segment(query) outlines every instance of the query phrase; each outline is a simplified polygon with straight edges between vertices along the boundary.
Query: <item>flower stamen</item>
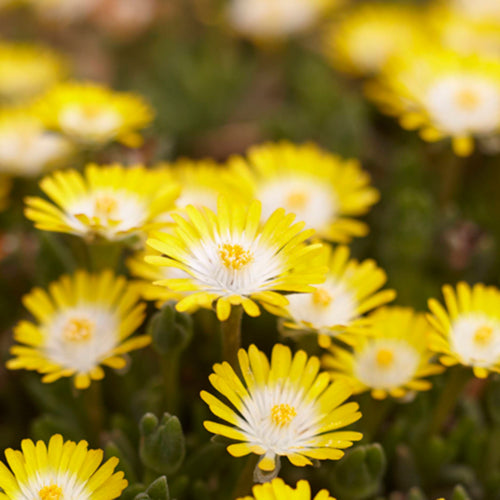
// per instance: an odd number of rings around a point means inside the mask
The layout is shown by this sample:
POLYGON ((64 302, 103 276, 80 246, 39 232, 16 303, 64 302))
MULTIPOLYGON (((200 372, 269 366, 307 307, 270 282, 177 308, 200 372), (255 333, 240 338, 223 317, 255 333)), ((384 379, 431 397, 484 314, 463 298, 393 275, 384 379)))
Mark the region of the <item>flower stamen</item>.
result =
POLYGON ((101 218, 110 218, 116 213, 118 206, 117 200, 109 196, 101 196, 96 199, 94 205, 94 210, 96 217, 101 218))
POLYGON ((283 427, 288 426, 297 414, 295 408, 287 404, 280 404, 272 407, 271 412, 271 419, 274 424, 279 427, 283 427))
POLYGON ((312 295, 312 297, 314 304, 321 306, 326 307, 330 305, 334 299, 332 295, 324 288, 319 287, 321 288, 316 288, 312 295))
POLYGON ((236 270, 240 270, 249 263, 253 260, 252 253, 248 251, 243 249, 242 245, 236 244, 233 245, 226 243, 219 246, 219 255, 224 265, 229 269, 236 270))
POLYGON ((476 93, 469 89, 463 89, 456 94, 456 102, 462 109, 470 111, 477 107, 479 103, 479 99, 476 93))
POLYGON ((379 366, 387 368, 391 365, 392 365, 394 358, 394 354, 391 350, 387 349, 381 349, 377 352, 376 356, 376 360, 379 366))
POLYGON ((482 326, 475 331, 474 336, 474 342, 479 345, 484 346, 490 343, 492 339, 493 335, 493 328, 492 328, 488 326, 482 326))
POLYGON ((294 210, 300 210, 304 209, 307 203, 309 198, 307 193, 303 191, 291 191, 286 199, 286 204, 289 209, 294 210))
POLYGON ((59 500, 62 498, 63 492, 62 494, 62 489, 58 486, 54 484, 49 486, 44 486, 39 492, 39 494, 40 500, 59 500))
POLYGON ((85 318, 74 318, 70 319, 64 328, 63 333, 63 337, 67 340, 72 342, 76 342, 87 341, 93 336, 94 332, 95 326, 93 322, 85 318))

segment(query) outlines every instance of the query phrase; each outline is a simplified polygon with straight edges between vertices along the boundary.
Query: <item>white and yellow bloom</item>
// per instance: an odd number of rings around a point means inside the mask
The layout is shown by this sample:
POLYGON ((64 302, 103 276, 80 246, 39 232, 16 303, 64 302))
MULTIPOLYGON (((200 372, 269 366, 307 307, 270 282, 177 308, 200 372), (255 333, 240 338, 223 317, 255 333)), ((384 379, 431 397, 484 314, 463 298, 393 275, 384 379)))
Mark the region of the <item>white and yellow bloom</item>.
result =
POLYGON ((82 440, 78 443, 71 441, 64 441, 60 434, 51 436, 48 446, 42 441, 35 442, 25 438, 21 443, 21 450, 5 449, 5 456, 10 469, 0 461, 0 487, 3 491, 0 495, 0 499, 7 500, 35 499, 40 500, 113 500, 119 497, 128 484, 122 472, 113 472, 120 461, 114 456, 101 465, 103 458, 103 451, 99 449, 89 450, 87 442, 82 440))
POLYGON ((356 421, 361 417, 358 404, 353 402, 342 404, 352 395, 348 385, 340 381, 332 383, 327 372, 318 374, 320 366, 319 359, 315 357, 308 358, 303 350, 293 355, 288 347, 278 344, 273 347, 271 361, 253 345, 247 351, 240 349, 238 357, 243 380, 238 377, 229 363, 216 364, 209 382, 230 402, 231 407, 206 391, 202 391, 201 396, 214 414, 226 422, 225 424, 208 421, 203 423, 208 431, 227 437, 238 442, 227 447, 228 452, 237 458, 253 453, 261 456, 257 467, 264 471, 275 471, 280 456, 286 456, 294 466, 310 465, 312 459, 338 460, 345 454, 342 450, 349 447, 363 436, 358 432, 338 430, 356 421))
POLYGON ((237 500, 323 500, 336 500, 332 497, 331 497, 327 490, 322 490, 319 492, 312 499, 310 486, 307 481, 303 480, 298 481, 295 489, 285 484, 283 480, 279 478, 276 478, 271 481, 263 484, 254 485, 252 489, 252 496, 246 496, 237 500))
POLYGON ((317 333, 320 346, 326 348, 330 346, 334 337, 348 342, 352 337, 344 333, 363 331, 370 323, 370 318, 364 314, 395 299, 395 292, 391 290, 380 290, 387 280, 386 273, 371 260, 359 261, 350 258, 350 252, 347 246, 340 246, 335 249, 325 244, 322 254, 319 259, 321 264, 326 265, 328 270, 326 279, 322 284, 314 286, 314 290, 310 293, 291 294, 287 296, 289 304, 283 308, 281 314, 285 317, 284 326, 291 331, 313 332, 317 333))
POLYGON ((100 238, 110 241, 118 241, 133 236, 145 236, 148 232, 165 226, 166 213, 173 209, 175 200, 179 193, 179 186, 173 183, 170 177, 154 170, 149 170, 142 166, 126 167, 119 165, 101 166, 90 164, 85 169, 83 175, 75 170, 56 171, 40 180, 40 186, 52 202, 36 197, 27 197, 26 202, 25 216, 33 221, 38 229, 73 234, 89 239, 100 238))
POLYGON ((49 132, 35 115, 28 110, 8 109, 0 112, 0 172, 6 174, 18 177, 29 177, 38 176, 50 169, 61 166, 64 161, 68 159, 73 152, 73 147, 67 139, 55 133, 49 132))
POLYGON ((74 383, 77 388, 86 389, 92 381, 104 378, 104 371, 101 365, 122 369, 126 364, 124 356, 127 352, 142 348, 151 342, 149 335, 131 336, 143 322, 145 315, 145 304, 139 302, 138 292, 122 277, 115 277, 111 271, 105 271, 99 274, 89 274, 84 271, 78 271, 72 276, 64 276, 49 286, 48 292, 37 287, 24 297, 22 302, 35 318, 36 322, 22 320, 14 329, 14 338, 19 343, 10 349, 14 357, 7 362, 8 369, 19 369, 36 370, 43 375, 42 382, 50 383, 62 377, 74 377, 74 383))
POLYGON ((370 315, 371 325, 366 335, 352 335, 352 351, 342 347, 331 347, 330 352, 322 358, 323 366, 331 372, 334 379, 345 380, 352 388, 354 393, 370 391, 373 398, 382 399, 389 395, 396 398, 400 398, 406 395, 408 391, 423 391, 431 389, 431 382, 422 378, 443 372, 442 366, 432 363, 433 353, 428 349, 427 338, 430 328, 424 315, 416 313, 410 308, 386 307, 378 310, 370 315))
POLYGON ((275 209, 282 208, 296 215, 297 220, 306 222, 306 227, 314 229, 320 237, 339 242, 348 242, 354 237, 365 236, 368 232, 368 225, 354 218, 368 212, 373 204, 379 200, 379 192, 370 185, 370 175, 362 169, 356 160, 344 160, 321 149, 313 144, 296 145, 288 142, 280 143, 270 143, 250 148, 245 158, 239 157, 233 158, 230 163, 248 177, 250 185, 253 185, 253 197, 261 201, 263 217, 268 217, 275 209))
POLYGON ((449 285, 445 285, 442 289, 445 303, 445 307, 435 299, 429 299, 429 308, 431 312, 427 317, 434 329, 430 337, 430 348, 440 355, 440 361, 446 366, 452 366, 458 364, 471 367, 476 377, 483 378, 487 377, 490 372, 500 372, 500 291, 497 287, 475 284, 472 288, 466 282, 459 282, 455 289, 449 285))

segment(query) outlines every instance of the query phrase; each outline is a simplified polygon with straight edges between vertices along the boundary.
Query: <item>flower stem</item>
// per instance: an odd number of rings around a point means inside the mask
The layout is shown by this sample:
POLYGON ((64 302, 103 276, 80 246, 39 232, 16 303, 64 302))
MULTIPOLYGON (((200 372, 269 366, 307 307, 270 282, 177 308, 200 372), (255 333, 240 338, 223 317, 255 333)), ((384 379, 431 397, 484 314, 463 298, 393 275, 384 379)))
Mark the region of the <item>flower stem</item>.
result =
POLYGON ((233 493, 231 498, 238 498, 246 496, 250 494, 252 487, 254 483, 254 472, 257 465, 259 459, 258 455, 252 453, 248 458, 247 462, 241 472, 239 476, 233 493))
POLYGON ((376 400, 370 396, 370 400, 366 406, 366 410, 362 409, 363 419, 362 421, 363 425, 363 437, 366 442, 372 442, 381 426, 384 421, 394 407, 394 400, 387 398, 384 400, 376 400))
POLYGON ((461 394, 469 378, 469 371, 460 365, 449 370, 449 375, 444 387, 437 405, 435 408, 429 428, 429 434, 435 434, 439 433, 448 418, 455 408, 459 397, 461 394))
POLYGON ((94 442, 99 444, 99 437, 103 428, 104 422, 104 409, 102 389, 102 385, 100 381, 93 381, 88 389, 83 393, 84 403, 87 413, 89 434, 94 442))
POLYGON ((233 368, 237 368, 237 355, 241 345, 241 325, 243 310, 241 305, 233 306, 229 318, 225 321, 221 322, 223 360, 229 362, 233 368))
POLYGON ((90 266, 91 271, 96 272, 102 271, 106 269, 117 270, 123 247, 120 243, 111 243, 103 242, 105 243, 98 242, 100 243, 92 243, 88 244, 89 268, 90 266))

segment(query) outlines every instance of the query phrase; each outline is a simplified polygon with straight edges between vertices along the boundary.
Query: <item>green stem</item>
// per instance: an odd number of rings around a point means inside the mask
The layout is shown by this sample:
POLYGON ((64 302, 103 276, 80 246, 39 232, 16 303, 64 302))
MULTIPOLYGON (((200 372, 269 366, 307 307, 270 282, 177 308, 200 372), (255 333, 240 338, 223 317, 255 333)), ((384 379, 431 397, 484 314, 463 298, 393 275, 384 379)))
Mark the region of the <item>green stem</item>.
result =
POLYGON ((241 325, 243 310, 241 305, 237 306, 233 306, 229 318, 225 321, 221 323, 222 342, 223 360, 229 362, 234 369, 238 366, 238 360, 237 355, 241 345, 241 325))
POLYGON ((180 359, 178 355, 175 354, 171 356, 163 356, 162 360, 162 364, 165 392, 164 391, 165 401, 165 407, 168 412, 176 416, 178 408, 178 396, 180 359))
POLYGON ((93 441, 97 444, 99 443, 99 438, 104 425, 104 407, 102 389, 102 384, 98 381, 93 381, 90 386, 83 394, 85 407, 87 412, 88 424, 88 429, 89 435, 93 441))
POLYGON ((440 204, 443 209, 449 208, 453 203, 462 186, 467 163, 467 159, 454 155, 453 157, 445 160, 442 164, 442 174, 440 196, 440 204))
POLYGON ((90 243, 88 246, 89 264, 91 271, 96 272, 102 271, 106 269, 117 270, 118 264, 124 247, 119 243, 97 242, 99 243, 90 243))
POLYGON ((429 434, 436 434, 440 432, 446 421, 453 412, 456 406, 458 400, 469 378, 469 371, 460 365, 449 370, 449 375, 444 387, 443 387, 441 395, 433 414, 429 429, 429 434))
POLYGON ((259 456, 252 453, 248 458, 247 462, 245 466, 242 470, 238 479, 233 493, 231 498, 239 498, 244 497, 250 494, 252 487, 254 483, 254 471, 259 459, 259 456))
POLYGON ((370 402, 366 405, 366 410, 362 411, 363 417, 362 421, 363 425, 363 437, 365 442, 372 442, 382 424, 394 406, 394 401, 388 397, 384 400, 377 400, 370 397, 370 402))

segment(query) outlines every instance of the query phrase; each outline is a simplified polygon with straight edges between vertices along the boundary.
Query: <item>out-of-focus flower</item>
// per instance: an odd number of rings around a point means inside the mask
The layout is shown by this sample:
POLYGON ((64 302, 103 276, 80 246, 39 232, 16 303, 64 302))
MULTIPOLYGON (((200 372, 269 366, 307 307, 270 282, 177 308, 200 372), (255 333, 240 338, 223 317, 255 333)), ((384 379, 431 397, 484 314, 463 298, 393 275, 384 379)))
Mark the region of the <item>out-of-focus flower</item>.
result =
POLYGON ((228 446, 227 450, 232 456, 239 457, 254 453, 261 456, 257 467, 264 471, 273 471, 277 467, 280 456, 286 456, 294 466, 310 465, 312 459, 338 460, 345 454, 342 450, 349 447, 363 436, 358 432, 338 430, 356 421, 361 417, 358 404, 353 402, 342 404, 352 395, 349 386, 342 381, 332 382, 327 372, 318 374, 320 366, 319 359, 315 357, 308 358, 303 350, 293 355, 288 347, 278 344, 273 349, 270 363, 265 354, 252 345, 247 351, 240 349, 238 357, 243 380, 238 377, 228 362, 213 366, 214 372, 209 378, 212 386, 231 403, 231 407, 206 391, 201 391, 201 397, 209 406, 212 412, 230 425, 205 420, 205 428, 210 432, 224 436, 239 442, 228 446))
POLYGON ((321 149, 313 144, 296 145, 286 142, 275 144, 271 143, 251 148, 248 152, 246 158, 236 157, 229 162, 249 178, 249 183, 253 185, 253 196, 262 202, 263 217, 267 217, 276 209, 282 207, 288 212, 296 214, 297 220, 306 222, 306 227, 315 229, 319 236, 332 241, 348 242, 354 237, 366 236, 369 227, 364 223, 350 217, 364 215, 379 198, 379 192, 370 185, 370 175, 362 170, 357 160, 344 160, 321 149))
POLYGON ((331 347, 330 354, 325 355, 322 360, 324 368, 331 370, 333 379, 345 380, 353 389, 355 394, 370 390, 373 398, 382 399, 389 395, 396 398, 404 397, 408 391, 424 391, 431 388, 431 383, 421 378, 443 372, 443 366, 431 363, 432 353, 427 346, 427 335, 430 329, 424 314, 416 314, 411 308, 388 307, 377 310, 370 315, 371 326, 366 335, 352 335, 352 352, 342 347, 331 347))
POLYGON ((324 245, 324 250, 319 259, 322 264, 327 266, 328 270, 325 282, 320 285, 315 286, 312 293, 291 294, 287 296, 289 303, 283 310, 285 318, 284 326, 293 330, 304 331, 312 331, 318 333, 318 343, 325 348, 330 346, 333 338, 339 338, 345 341, 351 339, 351 335, 345 336, 346 332, 355 333, 366 328, 370 323, 370 318, 362 315, 368 311, 392 301, 395 297, 395 292, 391 290, 380 290, 387 280, 386 273, 371 260, 360 261, 349 259, 350 253, 347 247, 341 246, 333 250, 330 246, 324 245))
POLYGON ((197 307, 211 308, 215 301, 218 319, 224 321, 229 317, 232 306, 241 305, 249 316, 258 316, 260 312, 257 302, 266 307, 279 308, 288 305, 286 297, 278 292, 289 291, 304 292, 313 291, 312 285, 323 281, 326 269, 310 261, 321 250, 321 244, 306 245, 305 241, 313 234, 313 230, 303 230, 304 223, 294 223, 294 215, 285 213, 284 209, 277 210, 261 225, 261 204, 256 200, 250 205, 221 197, 219 198, 217 214, 208 209, 200 210, 192 206, 185 207, 186 217, 172 214, 175 223, 173 234, 157 232, 146 243, 162 255, 150 256, 145 259, 152 264, 180 269, 188 274, 186 278, 161 280, 156 283, 180 292, 192 292, 177 304, 177 309, 182 312, 197 307))
POLYGON ((429 24, 434 31, 440 43, 444 46, 463 54, 468 54, 489 55, 493 57, 500 57, 500 18, 496 21, 489 18, 481 19, 472 19, 468 16, 464 14, 442 6, 438 6, 430 10, 428 16, 429 24))
POLYGON ((114 38, 125 40, 133 39, 148 29, 154 21, 158 10, 157 0, 142 0, 138 3, 137 0, 101 0, 96 6, 93 13, 92 18, 93 23, 114 38))
POLYGON ((57 281, 50 284, 48 292, 37 287, 23 298, 23 303, 36 319, 36 323, 23 320, 15 327, 14 334, 15 340, 20 343, 12 347, 10 352, 15 356, 7 362, 8 369, 20 369, 35 370, 44 375, 41 382, 50 383, 62 377, 74 377, 74 385, 79 389, 86 389, 93 380, 101 380, 104 376, 102 365, 117 369, 127 366, 124 355, 130 351, 142 348, 149 344, 151 340, 147 334, 129 338, 143 322, 145 315, 145 304, 138 302, 139 296, 136 289, 129 284, 124 277, 115 277, 111 271, 105 271, 99 274, 89 274, 84 271, 78 271, 72 276, 64 276, 57 281))
POLYGON ((61 165, 73 152, 73 147, 67 139, 55 133, 47 131, 39 119, 29 110, 19 109, 7 109, 0 112, 0 172, 14 176, 23 177, 37 176, 50 169, 61 165))
POLYGON ((500 23, 500 3, 496 0, 448 0, 448 4, 454 9, 472 20, 494 21, 500 23))
POLYGON ((434 299, 429 299, 429 308, 431 312, 427 317, 434 329, 431 333, 429 345, 432 350, 440 354, 440 361, 446 366, 452 366, 458 364, 472 367, 476 378, 486 378, 490 372, 500 372, 500 291, 496 287, 477 284, 471 288, 466 282, 459 282, 455 290, 449 284, 442 287, 446 308, 434 299))
POLYGON ((306 31, 316 25, 325 12, 341 4, 343 0, 295 0, 291 2, 287 0, 230 0, 227 14, 230 25, 243 36, 258 40, 275 40, 306 31))
POLYGON ((100 0, 27 0, 42 20, 48 21, 60 24, 68 24, 82 21, 88 18, 99 3, 100 0))
POLYGON ((0 103, 14 104, 29 100, 43 92, 67 75, 67 65, 65 60, 62 56, 43 46, 25 43, 18 43, 0 42, 0 103))
POLYGON ((433 142, 447 137, 451 138, 454 151, 457 155, 464 156, 470 155, 474 148, 474 138, 486 138, 496 135, 500 129, 500 59, 466 55, 437 47, 422 46, 419 50, 411 51, 392 59, 386 66, 378 82, 367 89, 369 96, 376 100, 383 111, 399 118, 401 126, 407 129, 420 129, 420 135, 425 140, 433 142))
POLYGON ((83 440, 77 443, 72 441, 64 441, 60 433, 51 437, 47 447, 43 441, 34 442, 29 439, 24 439, 21 443, 21 450, 5 449, 5 456, 10 469, 0 461, 0 486, 4 492, 0 496, 6 500, 11 500, 25 498, 45 500, 80 499, 86 498, 100 500, 112 500, 119 497, 128 484, 122 472, 113 472, 120 461, 114 456, 101 465, 104 453, 101 449, 89 450, 87 442, 83 440))
MULTIPOLYGON (((311 500, 311 488, 308 482, 304 480, 298 481, 295 489, 285 484, 283 480, 279 478, 275 478, 270 482, 253 486, 252 491, 252 496, 246 496, 237 500, 311 500)), ((327 490, 321 490, 312 500, 336 500, 332 497, 331 497, 327 490)))
POLYGON ((179 193, 179 186, 172 182, 170 177, 154 170, 149 170, 142 166, 126 167, 120 165, 100 166, 91 164, 86 167, 83 175, 75 170, 58 171, 43 178, 40 182, 40 186, 52 202, 36 197, 26 197, 25 216, 33 221, 38 229, 74 234, 88 239, 101 238, 112 241, 118 241, 131 236, 144 236, 148 232, 165 226, 165 213, 173 209, 175 201, 179 193))
POLYGON ((47 127, 60 132, 84 146, 93 147, 100 146, 116 140, 130 147, 138 147, 142 141, 139 131, 151 124, 154 114, 152 109, 141 96, 133 93, 117 92, 99 84, 70 82, 57 85, 40 98, 35 106, 35 110, 47 127))
POLYGON ((403 53, 423 37, 422 30, 424 17, 415 8, 394 4, 369 3, 357 6, 345 13, 343 18, 337 23, 331 25, 325 38, 325 53, 336 68, 355 75, 371 75, 379 72, 390 57, 397 53, 403 53))

